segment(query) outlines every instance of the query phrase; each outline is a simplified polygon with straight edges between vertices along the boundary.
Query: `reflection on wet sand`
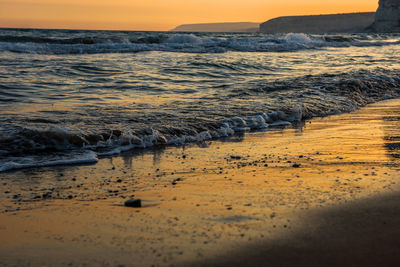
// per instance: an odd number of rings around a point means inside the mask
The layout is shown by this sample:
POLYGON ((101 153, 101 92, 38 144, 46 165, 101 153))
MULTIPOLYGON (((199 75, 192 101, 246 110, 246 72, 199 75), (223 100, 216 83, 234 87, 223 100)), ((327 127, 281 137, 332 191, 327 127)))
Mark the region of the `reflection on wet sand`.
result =
POLYGON ((400 107, 397 107, 392 110, 388 111, 387 112, 382 118, 382 119, 387 126, 384 127, 385 135, 384 139, 385 141, 385 145, 387 149, 388 155, 396 159, 400 159, 400 118, 398 115, 400 111, 400 107))
POLYGON ((186 146, 125 153, 119 157, 100 159, 97 165, 32 169, 2 174, 0 180, 3 189, 0 193, 2 212, 0 216, 0 234, 4 242, 0 243, 0 262, 8 264, 78 264, 91 263, 117 265, 121 264, 137 266, 182 264, 187 265, 244 265, 251 256, 254 264, 277 263, 285 257, 289 263, 310 259, 307 255, 322 255, 314 264, 327 263, 337 254, 337 263, 349 264, 365 262, 346 256, 344 252, 368 242, 375 245, 358 248, 357 257, 374 257, 370 251, 374 246, 380 256, 395 250, 383 250, 396 244, 385 238, 398 235, 393 226, 398 220, 390 210, 390 205, 396 210, 394 198, 399 191, 398 180, 399 162, 392 147, 396 140, 389 139, 399 130, 399 124, 388 111, 398 109, 400 101, 395 100, 372 105, 355 113, 312 120, 297 128, 273 129, 263 132, 255 132, 225 140, 186 146), (122 206, 123 201, 133 197, 142 199, 143 209, 133 209, 122 206), (378 218, 388 223, 390 227, 382 227, 378 218), (381 250, 374 244, 382 244, 381 250), (384 233, 380 238, 375 233, 384 233), (43 253, 52 254, 45 258, 43 253))

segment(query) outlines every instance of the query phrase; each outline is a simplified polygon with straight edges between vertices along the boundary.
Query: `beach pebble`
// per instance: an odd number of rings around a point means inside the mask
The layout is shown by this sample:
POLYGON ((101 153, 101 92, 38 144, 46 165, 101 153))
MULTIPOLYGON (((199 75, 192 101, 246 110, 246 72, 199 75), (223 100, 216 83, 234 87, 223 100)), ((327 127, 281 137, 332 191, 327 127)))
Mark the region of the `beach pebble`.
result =
POLYGON ((141 200, 139 199, 130 199, 126 201, 125 200, 124 205, 127 207, 137 207, 135 208, 141 207, 141 200))
POLYGON ((51 192, 47 192, 43 194, 42 197, 42 198, 46 199, 44 198, 51 198, 52 196, 51 192))
POLYGON ((172 185, 176 185, 178 181, 182 181, 182 179, 180 178, 176 178, 178 179, 174 179, 171 183, 172 185))

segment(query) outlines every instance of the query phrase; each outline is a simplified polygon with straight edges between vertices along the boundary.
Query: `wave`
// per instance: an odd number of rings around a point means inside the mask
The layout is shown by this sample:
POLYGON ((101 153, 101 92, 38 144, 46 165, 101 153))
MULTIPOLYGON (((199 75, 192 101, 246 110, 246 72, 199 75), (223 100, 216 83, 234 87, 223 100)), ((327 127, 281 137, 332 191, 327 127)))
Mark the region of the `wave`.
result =
POLYGON ((124 53, 134 53, 148 51, 183 52, 188 53, 222 53, 230 51, 253 52, 288 52, 309 49, 315 49, 329 47, 360 47, 394 45, 400 44, 398 37, 388 36, 367 35, 347 36, 337 36, 331 35, 325 36, 291 33, 283 35, 225 36, 214 36, 206 35, 198 36, 194 34, 182 34, 162 33, 145 36, 140 35, 136 36, 122 35, 109 36, 77 37, 70 38, 62 37, 21 36, 5 35, 0 35, 0 51, 5 51, 19 53, 54 54, 79 54, 124 53))
MULTIPOLYGON (((218 119, 207 119, 193 118, 189 120, 179 117, 159 128, 149 120, 147 128, 139 128, 135 125, 126 124, 119 129, 110 129, 101 131, 87 132, 77 129, 44 126, 33 128, 9 125, 0 125, 0 172, 13 169, 42 166, 96 162, 98 157, 115 155, 128 150, 158 146, 175 145, 218 139, 249 131, 286 126, 307 119, 353 111, 369 103, 400 96, 400 73, 394 71, 380 70, 372 71, 360 71, 356 73, 328 74, 295 78, 261 85, 256 89, 246 89, 246 94, 255 94, 260 97, 280 88, 287 88, 286 99, 279 98, 265 110, 249 114, 249 110, 243 111, 235 110, 235 116, 225 115, 218 119)), ((235 96, 229 95, 228 98, 240 96, 244 89, 232 92, 235 96)), ((158 114, 157 120, 163 119, 162 114, 158 114)))
POLYGON ((91 151, 85 151, 82 153, 77 153, 66 155, 62 154, 57 157, 54 153, 51 157, 39 157, 29 156, 22 158, 18 158, 13 161, 13 159, 9 159, 8 161, 3 163, 0 167, 0 172, 2 172, 20 169, 36 167, 43 167, 63 165, 84 164, 96 163, 98 160, 97 154, 91 151))

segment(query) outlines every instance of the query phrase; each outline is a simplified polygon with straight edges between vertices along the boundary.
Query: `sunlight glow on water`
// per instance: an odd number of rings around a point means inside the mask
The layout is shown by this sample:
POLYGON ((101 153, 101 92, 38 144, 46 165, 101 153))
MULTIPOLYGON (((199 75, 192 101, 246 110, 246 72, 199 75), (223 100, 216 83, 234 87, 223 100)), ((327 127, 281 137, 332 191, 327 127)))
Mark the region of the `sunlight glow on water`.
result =
POLYGON ((158 144, 181 143, 228 136, 235 132, 263 128, 277 121, 290 121, 351 111, 367 103, 398 96, 400 82, 399 73, 400 37, 393 35, 367 35, 311 36, 299 34, 277 35, 249 34, 193 34, 114 32, 1 30, 0 35, 0 113, 0 163, 29 155, 50 151, 68 154, 72 151, 86 149, 110 153, 118 153, 118 147, 140 147, 158 144))

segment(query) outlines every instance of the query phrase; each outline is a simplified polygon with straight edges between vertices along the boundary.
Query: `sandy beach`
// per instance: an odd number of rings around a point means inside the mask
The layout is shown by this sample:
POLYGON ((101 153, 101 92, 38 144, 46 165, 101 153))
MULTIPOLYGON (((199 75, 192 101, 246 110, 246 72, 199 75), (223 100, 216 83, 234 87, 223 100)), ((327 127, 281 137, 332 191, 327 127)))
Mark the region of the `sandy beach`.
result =
POLYGON ((119 156, 102 158, 94 165, 62 166, 27 169, 0 174, 0 265, 21 266, 97 266, 343 266, 397 266, 400 261, 400 211, 399 162, 400 100, 389 100, 367 106, 356 112, 311 120, 292 127, 253 132, 220 141, 208 141, 183 147, 166 147, 125 153, 119 156), (124 201, 131 198, 140 198, 143 204, 141 208, 124 207, 124 201))

